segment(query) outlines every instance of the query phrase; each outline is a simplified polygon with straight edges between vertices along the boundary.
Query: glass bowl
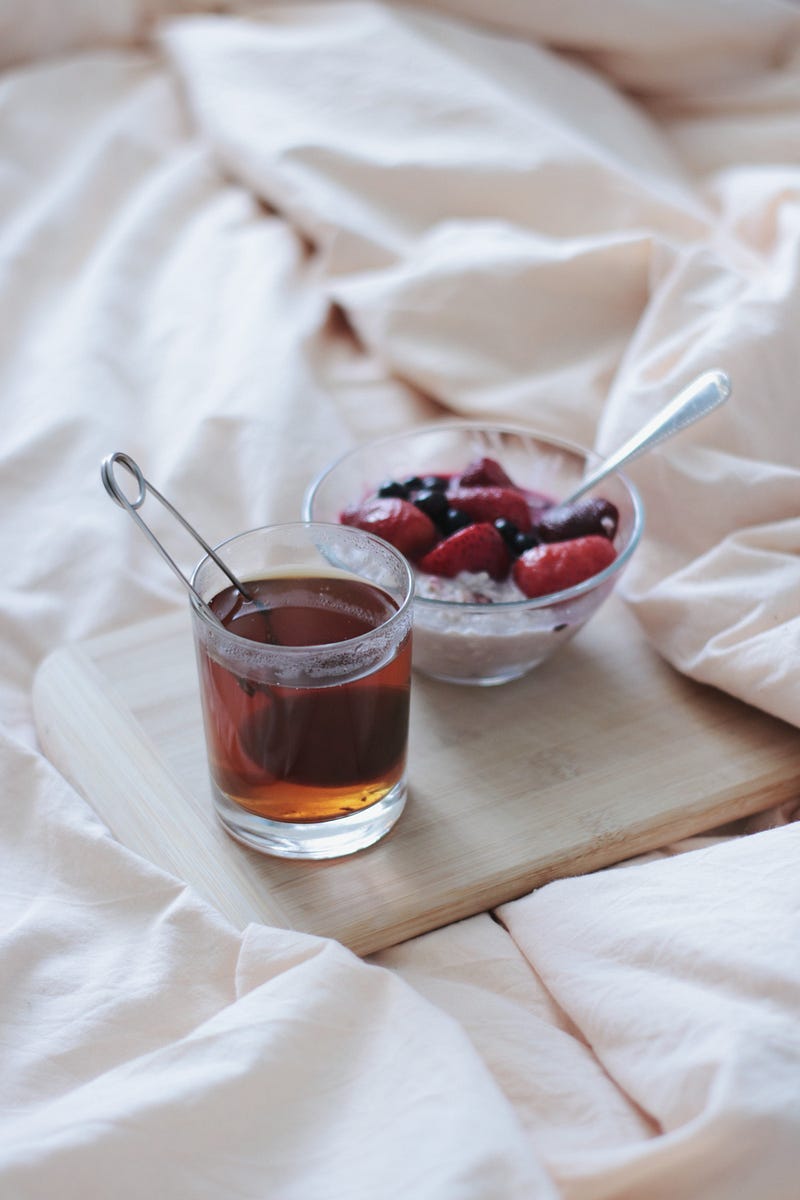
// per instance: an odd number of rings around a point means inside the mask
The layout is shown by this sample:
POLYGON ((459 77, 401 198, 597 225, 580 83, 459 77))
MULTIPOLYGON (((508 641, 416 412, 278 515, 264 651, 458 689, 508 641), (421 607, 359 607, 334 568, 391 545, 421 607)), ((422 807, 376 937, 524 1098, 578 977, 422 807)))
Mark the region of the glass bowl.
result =
MULTIPOLYGON (((587 495, 604 498, 615 505, 620 516, 614 540, 616 559, 597 575, 566 589, 536 598, 488 603, 468 603, 419 595, 420 573, 414 603, 413 666, 423 674, 452 683, 485 686, 503 683, 525 675, 552 655, 584 626, 612 591, 639 542, 644 522, 643 506, 636 488, 620 471, 607 476, 587 495)), ((361 501, 385 480, 432 474, 458 474, 473 460, 487 456, 499 462, 516 485, 557 501, 568 495, 600 460, 593 451, 528 428, 465 422, 436 423, 365 443, 339 457, 318 475, 305 493, 303 517, 308 521, 336 522, 345 506, 361 501)))

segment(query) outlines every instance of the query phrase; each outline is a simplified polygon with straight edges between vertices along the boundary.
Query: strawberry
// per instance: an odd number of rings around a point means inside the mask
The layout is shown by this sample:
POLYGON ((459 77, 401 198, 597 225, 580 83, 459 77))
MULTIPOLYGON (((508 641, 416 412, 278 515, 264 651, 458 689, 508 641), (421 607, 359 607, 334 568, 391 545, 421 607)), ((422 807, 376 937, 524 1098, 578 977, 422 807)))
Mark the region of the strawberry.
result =
POLYGON ((600 572, 615 559, 616 553, 612 544, 605 536, 591 535, 568 541, 541 544, 524 552, 515 562, 513 568, 513 580, 524 594, 530 598, 542 596, 571 587, 600 572))
POLYGON ((340 514, 341 523, 359 528, 380 537, 389 542, 409 559, 415 560, 428 551, 437 540, 439 534, 432 520, 412 503, 404 499, 393 497, 368 499, 360 504, 348 506, 340 514))
POLYGON ((508 572, 510 556, 502 536, 492 524, 485 522, 470 525, 455 532, 441 541, 418 562, 419 569, 428 573, 452 578, 464 571, 473 573, 485 572, 495 580, 502 579, 508 572))
POLYGON ((488 457, 481 457, 470 462, 460 476, 460 485, 464 487, 485 486, 514 487, 513 482, 504 469, 496 460, 488 457))
POLYGON ((552 506, 537 517, 536 532, 542 542, 560 542, 594 534, 601 535, 613 540, 617 530, 619 517, 617 507, 605 499, 593 497, 580 499, 569 505, 552 506))
POLYGON ((512 488, 492 486, 458 487, 448 490, 447 499, 450 507, 467 514, 474 522, 492 522, 500 518, 510 521, 521 531, 528 531, 532 525, 531 514, 525 496, 520 492, 512 488))

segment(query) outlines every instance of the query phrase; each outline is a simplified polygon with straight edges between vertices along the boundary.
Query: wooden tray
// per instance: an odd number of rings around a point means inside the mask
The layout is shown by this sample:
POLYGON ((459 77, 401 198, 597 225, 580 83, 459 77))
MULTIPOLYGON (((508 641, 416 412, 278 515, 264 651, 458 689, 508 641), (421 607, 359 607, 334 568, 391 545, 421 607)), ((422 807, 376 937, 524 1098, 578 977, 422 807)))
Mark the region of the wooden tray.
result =
POLYGON ((647 646, 632 617, 614 597, 588 627, 554 659, 521 681, 490 689, 460 688, 415 677, 412 706, 409 803, 398 825, 382 843, 348 859, 317 864, 266 858, 235 843, 216 822, 211 805, 189 620, 186 611, 55 651, 39 668, 34 687, 34 707, 41 747, 124 844, 189 883, 240 928, 255 920, 335 937, 362 955, 512 899, 555 877, 585 872, 781 802, 796 794, 800 770, 800 736, 795 728, 676 674, 647 646))

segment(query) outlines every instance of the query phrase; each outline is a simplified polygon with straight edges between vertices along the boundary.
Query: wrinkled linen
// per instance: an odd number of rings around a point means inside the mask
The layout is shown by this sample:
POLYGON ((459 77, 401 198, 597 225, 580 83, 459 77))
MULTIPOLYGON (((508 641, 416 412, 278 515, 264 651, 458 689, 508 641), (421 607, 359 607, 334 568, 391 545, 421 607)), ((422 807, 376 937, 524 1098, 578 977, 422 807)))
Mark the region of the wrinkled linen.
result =
MULTIPOLYGON (((794 801, 749 823, 747 836, 710 835, 618 868, 546 886, 528 897, 361 961, 335 942, 260 926, 237 933, 183 885, 119 846, 37 750, 29 692, 35 668, 50 649, 182 605, 175 581, 99 487, 100 458, 123 448, 212 541, 261 522, 296 518, 310 476, 355 441, 450 414, 514 419, 609 451, 701 369, 724 367, 735 388, 727 406, 631 468, 647 504, 647 533, 624 579, 623 594, 653 645, 678 669, 797 725, 800 453, 796 431, 800 215, 800 12, 791 4, 755 2, 518 4, 447 0, 422 8, 362 3, 212 6, 6 2, 0 6, 0 499, 3 507, 0 870, 0 1196, 267 1197, 778 1198, 796 1196, 800 1137, 799 829, 794 801)), ((193 556, 157 507, 148 519, 185 563, 193 556)))

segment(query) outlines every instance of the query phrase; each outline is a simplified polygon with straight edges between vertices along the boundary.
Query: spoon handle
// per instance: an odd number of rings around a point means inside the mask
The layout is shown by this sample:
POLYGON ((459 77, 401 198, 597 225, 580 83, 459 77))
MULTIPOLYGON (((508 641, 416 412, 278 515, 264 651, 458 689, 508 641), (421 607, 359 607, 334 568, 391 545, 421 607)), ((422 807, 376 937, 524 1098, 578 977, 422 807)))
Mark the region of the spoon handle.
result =
POLYGON ((563 503, 571 503, 591 489, 607 475, 706 415, 726 400, 731 395, 731 384, 727 375, 720 370, 711 370, 700 375, 684 389, 581 483, 563 503))

